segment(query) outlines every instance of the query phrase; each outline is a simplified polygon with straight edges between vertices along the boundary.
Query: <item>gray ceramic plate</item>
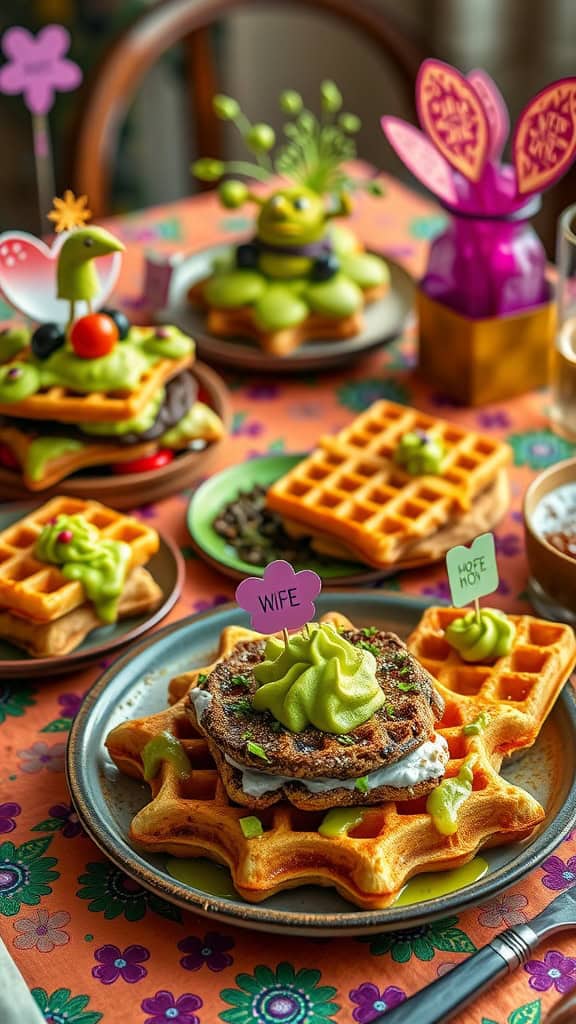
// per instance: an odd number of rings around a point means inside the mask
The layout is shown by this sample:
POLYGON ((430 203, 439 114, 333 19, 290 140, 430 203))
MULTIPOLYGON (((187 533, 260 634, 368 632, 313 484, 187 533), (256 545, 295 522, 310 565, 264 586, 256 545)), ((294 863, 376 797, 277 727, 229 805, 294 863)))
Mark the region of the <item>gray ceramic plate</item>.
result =
POLYGON ((279 357, 266 354, 253 342, 243 339, 222 339, 207 333, 204 312, 192 307, 187 298, 187 292, 191 286, 211 273, 214 258, 228 251, 232 245, 220 244, 190 255, 176 268, 171 282, 169 305, 156 316, 159 322, 176 324, 195 339, 199 356, 209 362, 239 370, 251 370, 261 373, 290 373, 334 368, 351 362, 401 335, 414 303, 414 283, 407 270, 387 259, 391 275, 391 285, 387 295, 364 309, 365 330, 353 338, 307 342, 287 357, 279 357))
MULTIPOLYGON (((185 570, 183 558, 178 549, 170 540, 161 537, 159 549, 146 566, 162 590, 163 598, 161 605, 153 613, 123 620, 115 624, 94 630, 76 650, 65 656, 52 658, 34 658, 6 641, 0 639, 0 679, 47 677, 79 670, 113 652, 150 629, 166 616, 177 600, 182 588, 185 570)), ((37 502, 24 505, 12 505, 0 507, 0 532, 39 505, 37 502)))
MULTIPOLYGON (((119 773, 108 756, 103 743, 110 729, 124 720, 153 713, 165 707, 168 682, 173 675, 211 660, 221 630, 231 623, 247 624, 247 616, 235 606, 226 606, 211 613, 183 620, 134 646, 103 675, 89 693, 73 725, 68 746, 67 769, 71 796, 86 830, 103 852, 139 883, 184 908, 224 922, 271 932, 310 935, 353 935, 417 925, 479 903, 519 879, 541 862, 573 827, 576 813, 576 700, 570 686, 566 686, 533 748, 507 765, 504 777, 532 792, 548 811, 543 826, 530 840, 481 852, 490 867, 483 878, 458 891, 419 903, 373 911, 358 910, 329 888, 303 887, 281 893, 260 904, 250 904, 235 895, 228 877, 227 896, 214 896, 214 890, 178 882, 166 871, 167 857, 139 851, 127 839, 130 819, 149 800, 149 787, 119 773)), ((318 614, 335 607, 356 622, 385 626, 407 636, 429 602, 351 591, 321 595, 317 602, 318 614)), ((218 867, 220 885, 226 890, 226 869, 218 867)))

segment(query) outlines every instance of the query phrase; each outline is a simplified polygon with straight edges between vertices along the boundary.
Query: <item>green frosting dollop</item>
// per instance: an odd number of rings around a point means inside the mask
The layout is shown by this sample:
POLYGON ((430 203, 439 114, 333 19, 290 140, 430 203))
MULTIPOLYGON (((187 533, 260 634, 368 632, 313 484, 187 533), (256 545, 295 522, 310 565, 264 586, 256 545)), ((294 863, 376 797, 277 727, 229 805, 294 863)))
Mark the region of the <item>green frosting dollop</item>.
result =
POLYGON ((454 620, 445 630, 445 637, 449 644, 458 651, 462 659, 467 662, 492 661, 509 653, 512 648, 515 635, 515 626, 501 610, 482 608, 478 617, 475 611, 469 612, 463 616, 454 620))
POLYGON ((127 342, 117 344, 109 354, 95 359, 87 359, 77 356, 69 348, 62 346, 45 360, 37 363, 37 369, 40 379, 40 385, 44 387, 62 386, 81 393, 88 393, 96 391, 135 390, 145 372, 156 360, 142 349, 127 342))
POLYGON ((403 434, 394 453, 394 459, 396 463, 404 468, 410 475, 423 475, 428 474, 441 475, 446 452, 444 446, 440 440, 423 431, 411 431, 403 434))
POLYGON ((65 579, 82 583, 88 599, 92 602, 99 617, 105 624, 116 621, 118 610, 118 602, 123 589, 127 571, 131 558, 131 547, 124 542, 101 538, 100 531, 82 516, 76 515, 59 515, 56 520, 45 525, 36 543, 35 554, 39 560, 58 565, 65 579))
POLYGON ((319 624, 309 624, 309 635, 302 633, 290 636, 288 644, 275 637, 269 638, 266 644, 264 661, 255 667, 254 674, 259 687, 252 699, 253 710, 270 712, 274 718, 292 732, 300 732, 310 725, 332 734, 345 734, 368 720, 386 701, 376 676, 377 662, 372 652, 354 646, 337 632, 330 624, 319 624))
POLYGON ((0 332, 0 363, 7 362, 24 349, 30 344, 31 335, 31 331, 22 325, 17 327, 12 327, 0 332))
POLYGON ((40 376, 36 367, 28 363, 15 361, 0 367, 0 402, 17 402, 25 399, 36 392, 40 386, 40 376))
POLYGON ((453 835, 458 830, 458 811, 471 794, 473 781, 473 769, 474 757, 464 760, 457 777, 445 779, 427 796, 426 811, 432 817, 433 823, 438 832, 445 836, 453 835))

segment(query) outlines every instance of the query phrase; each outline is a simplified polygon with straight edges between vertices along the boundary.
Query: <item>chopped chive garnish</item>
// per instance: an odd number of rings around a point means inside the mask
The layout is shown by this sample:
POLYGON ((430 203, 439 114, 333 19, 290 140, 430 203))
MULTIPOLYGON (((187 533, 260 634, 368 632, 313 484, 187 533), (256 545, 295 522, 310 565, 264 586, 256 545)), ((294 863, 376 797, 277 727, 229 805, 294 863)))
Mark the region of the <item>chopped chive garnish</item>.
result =
POLYGON ((204 673, 199 673, 197 680, 197 687, 201 689, 203 688, 208 679, 208 675, 204 673))
POLYGON ((255 816, 249 816, 239 819, 239 824, 244 837, 248 839, 255 838, 263 834, 264 830, 261 822, 259 818, 255 816))
POLYGON ((250 681, 247 676, 242 674, 238 674, 231 677, 231 683, 236 686, 241 686, 247 688, 250 686, 250 681))
POLYGON ((404 681, 397 682, 397 688, 404 692, 418 691, 418 687, 414 684, 409 682, 404 681))
POLYGON ((271 725, 270 727, 272 732, 278 733, 278 732, 282 731, 283 727, 282 723, 276 720, 274 720, 271 725))
POLYGON ((252 704, 248 698, 242 698, 234 702, 231 706, 231 710, 237 714, 246 715, 250 714, 253 710, 252 704))
POLYGON ((393 705, 387 702, 384 706, 385 711, 389 718, 393 719, 394 717, 395 719, 395 714, 393 705))
POLYGON ((344 746, 350 746, 355 744, 354 738, 350 736, 345 734, 336 735, 336 741, 340 744, 344 746))
POLYGON ((362 628, 361 632, 367 637, 372 637, 378 633, 378 628, 371 626, 373 627, 366 627, 362 628))
POLYGON ((367 793, 369 789, 368 780, 366 776, 356 779, 355 784, 355 789, 356 789, 363 793, 367 793))
POLYGON ((401 675, 405 675, 410 674, 411 670, 411 666, 407 665, 398 670, 398 674, 401 675))
POLYGON ((250 740, 247 740, 247 748, 248 752, 257 757, 263 760, 267 761, 269 760, 265 751, 261 745, 250 740))
POLYGON ((366 641, 359 641, 356 646, 368 651, 376 657, 380 656, 381 652, 377 646, 366 641))

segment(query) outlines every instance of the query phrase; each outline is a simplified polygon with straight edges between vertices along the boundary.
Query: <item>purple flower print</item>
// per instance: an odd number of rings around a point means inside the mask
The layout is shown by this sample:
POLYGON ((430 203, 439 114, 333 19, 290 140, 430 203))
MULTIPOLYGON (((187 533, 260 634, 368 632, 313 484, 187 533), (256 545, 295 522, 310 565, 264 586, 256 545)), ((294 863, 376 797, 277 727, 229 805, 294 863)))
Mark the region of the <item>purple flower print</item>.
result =
POLYGON ((279 385, 263 382, 249 388, 246 393, 247 397, 254 400, 270 400, 275 398, 279 395, 279 385))
POLYGON ((73 719, 78 712, 82 703, 84 696, 73 693, 63 693, 58 698, 58 703, 61 709, 61 717, 73 719))
POLYGON ((50 808, 49 813, 51 817, 62 820, 64 824, 61 830, 61 835, 67 838, 74 838, 83 833, 83 829, 80 823, 73 807, 68 804, 57 804, 50 808))
POLYGON ((112 984, 121 978, 126 982, 132 984, 141 980, 147 975, 147 970, 140 965, 149 959, 150 953, 145 947, 138 945, 130 945, 122 952, 117 946, 108 944, 96 949, 94 956, 99 963, 91 969, 93 977, 108 985, 112 984))
POLYGON ((513 557, 519 554, 522 548, 520 537, 516 534, 512 533, 508 533, 500 536, 495 536, 495 545, 497 554, 507 557, 513 557))
POLYGON ((511 424, 511 420, 509 414, 503 410, 487 410, 478 414, 477 419, 479 426, 485 429, 496 429, 500 428, 505 429, 509 428, 511 424))
POLYGON ((192 606, 195 612, 199 613, 211 610, 211 609, 227 603, 230 601, 230 597, 226 595, 218 594, 211 599, 195 601, 192 606))
POLYGON ((177 999, 169 992, 165 990, 158 990, 154 997, 145 999, 141 1002, 141 1007, 144 1012, 153 1015, 146 1018, 144 1024, 166 1024, 175 1020, 179 1024, 199 1024, 199 1019, 193 1011, 198 1009, 203 1005, 201 997, 188 993, 182 995, 177 999))
POLYGON ((21 814, 21 806, 16 803, 9 802, 0 804, 0 834, 4 834, 10 832, 15 829, 16 825, 15 821, 13 819, 21 814))
POLYGON ((233 958, 226 952, 234 947, 234 939, 216 932, 207 932, 203 940, 195 936, 190 936, 178 942, 178 949, 186 955, 180 959, 180 965, 185 969, 192 971, 198 970, 205 964, 212 972, 217 972, 232 964, 233 958))
POLYGON ((42 741, 37 741, 30 748, 17 752, 21 762, 20 766, 22 771, 28 774, 34 774, 46 769, 51 772, 63 772, 65 756, 66 744, 61 742, 49 747, 47 743, 42 741))
POLYGON ((545 873, 541 883, 550 890, 561 890, 569 887, 576 882, 576 855, 569 859, 566 863, 559 856, 552 856, 543 862, 542 867, 545 873))
POLYGON ((0 91, 10 95, 23 93, 26 106, 33 115, 46 115, 53 105, 55 91, 69 91, 75 89, 80 83, 82 76, 79 66, 65 57, 70 44, 70 35, 64 27, 55 24, 46 26, 34 37, 27 29, 20 27, 9 28, 3 35, 2 48, 8 61, 0 70, 0 91))
POLYGON ((433 585, 422 588, 422 593, 442 600, 450 601, 450 591, 448 583, 445 581, 441 581, 433 585))
POLYGON ((530 988, 540 992, 548 991, 553 986, 558 993, 565 994, 576 986, 576 959, 565 957, 560 951, 552 950, 546 953, 543 961, 535 960, 526 962, 524 969, 531 976, 529 982, 530 988))
POLYGON ((406 992, 394 986, 389 986, 381 992, 376 985, 367 982, 362 984, 356 989, 350 991, 349 995, 352 1002, 358 1004, 352 1014, 353 1020, 361 1024, 368 1024, 380 1014, 399 1005, 406 1000, 406 992))

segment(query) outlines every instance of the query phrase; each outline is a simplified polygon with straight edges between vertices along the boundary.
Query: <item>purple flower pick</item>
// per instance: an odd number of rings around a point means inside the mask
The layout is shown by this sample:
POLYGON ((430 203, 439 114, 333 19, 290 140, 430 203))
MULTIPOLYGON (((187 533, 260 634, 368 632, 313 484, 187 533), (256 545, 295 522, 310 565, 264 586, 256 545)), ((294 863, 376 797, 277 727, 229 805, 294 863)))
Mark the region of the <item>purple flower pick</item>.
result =
POLYGON ((239 605, 250 614, 252 629, 264 633, 273 633, 283 629, 298 629, 313 619, 315 613, 314 600, 320 592, 322 585, 320 577, 310 569, 297 572, 286 560, 275 560, 266 567, 263 578, 251 577, 242 581, 236 591, 236 599, 239 605))
POLYGON ((35 37, 26 28, 14 26, 3 34, 2 48, 8 62, 0 69, 0 92, 11 95, 22 93, 27 107, 32 115, 46 115, 54 104, 54 91, 72 91, 80 84, 82 76, 79 66, 65 57, 70 44, 70 36, 66 29, 60 25, 53 24, 43 27, 35 37))

